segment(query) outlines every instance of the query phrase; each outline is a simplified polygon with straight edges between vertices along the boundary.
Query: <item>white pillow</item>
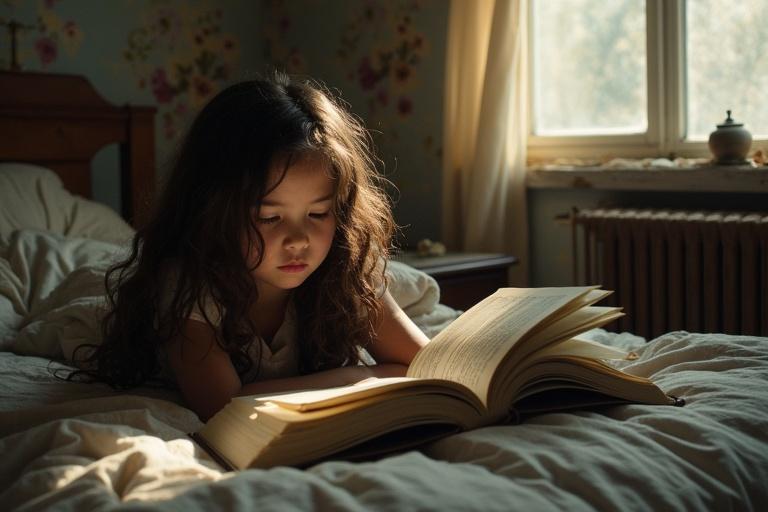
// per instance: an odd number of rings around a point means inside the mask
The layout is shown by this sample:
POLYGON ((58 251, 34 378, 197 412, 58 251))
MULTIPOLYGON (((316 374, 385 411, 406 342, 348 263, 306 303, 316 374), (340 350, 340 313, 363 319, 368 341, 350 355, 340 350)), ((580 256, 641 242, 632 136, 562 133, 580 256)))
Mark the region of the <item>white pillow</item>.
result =
POLYGON ((396 302, 414 322, 429 338, 433 337, 459 316, 461 312, 439 303, 440 292, 438 284, 435 279, 422 271, 409 266, 404 263, 392 260, 388 262, 387 269, 389 280, 389 291, 396 302))
POLYGON ((82 197, 74 195, 65 189, 59 177, 51 170, 35 165, 20 163, 0 163, 0 234, 6 236, 16 229, 34 229, 52 232, 60 235, 93 239, 116 243, 125 243, 132 238, 134 231, 120 216, 109 207, 82 197))
POLYGON ((439 287, 435 279, 424 272, 399 261, 390 260, 387 265, 387 275, 389 279, 389 285, 388 289, 395 301, 404 311, 410 317, 426 314, 432 311, 439 301, 440 295, 439 287))
POLYGON ((73 347, 98 335, 98 325, 103 314, 104 298, 104 272, 114 263, 127 257, 127 247, 96 240, 62 236, 43 231, 19 230, 12 233, 7 244, 0 245, 0 350, 12 350, 20 354, 59 358, 70 355, 73 347))
POLYGON ((104 268, 81 267, 68 274, 62 281, 46 298, 36 305, 35 311, 25 318, 20 330, 3 343, 3 348, 21 355, 27 355, 72 361, 77 347, 84 344, 99 344, 101 340, 100 324, 107 309, 107 302, 104 286, 104 268))

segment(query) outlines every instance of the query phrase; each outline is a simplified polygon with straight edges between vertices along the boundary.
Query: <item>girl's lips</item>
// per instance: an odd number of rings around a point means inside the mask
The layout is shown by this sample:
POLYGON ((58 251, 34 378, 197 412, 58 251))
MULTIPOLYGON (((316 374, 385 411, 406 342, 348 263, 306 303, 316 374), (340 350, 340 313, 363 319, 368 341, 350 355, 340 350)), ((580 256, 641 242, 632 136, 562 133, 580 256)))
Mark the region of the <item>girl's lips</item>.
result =
POLYGON ((308 264, 287 264, 289 265, 285 265, 277 267, 282 271, 289 273, 298 273, 303 271, 307 268, 308 264))

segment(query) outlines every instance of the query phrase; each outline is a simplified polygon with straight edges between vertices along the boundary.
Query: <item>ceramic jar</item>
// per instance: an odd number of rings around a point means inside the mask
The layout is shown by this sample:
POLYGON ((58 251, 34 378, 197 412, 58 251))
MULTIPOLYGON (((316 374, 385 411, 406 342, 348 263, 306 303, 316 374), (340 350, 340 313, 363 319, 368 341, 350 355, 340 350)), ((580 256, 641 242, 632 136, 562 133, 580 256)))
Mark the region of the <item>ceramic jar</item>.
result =
POLYGON ((737 123, 731 116, 731 111, 727 110, 727 117, 723 123, 717 125, 717 129, 710 134, 709 139, 709 147, 714 157, 714 163, 721 165, 736 165, 749 163, 746 158, 751 146, 752 137, 750 132, 744 128, 742 123, 737 123))

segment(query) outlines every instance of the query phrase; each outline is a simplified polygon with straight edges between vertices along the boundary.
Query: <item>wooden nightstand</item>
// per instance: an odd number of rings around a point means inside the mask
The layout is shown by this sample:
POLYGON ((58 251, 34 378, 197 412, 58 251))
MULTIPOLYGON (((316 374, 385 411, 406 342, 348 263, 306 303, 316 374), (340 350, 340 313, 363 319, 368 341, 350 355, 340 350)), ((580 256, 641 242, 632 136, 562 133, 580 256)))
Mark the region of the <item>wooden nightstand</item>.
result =
POLYGON ((420 257, 414 252, 403 252, 393 258, 423 271, 436 279, 440 287, 441 293, 440 302, 456 309, 465 310, 494 292, 499 288, 508 286, 508 268, 518 261, 516 257, 500 254, 468 253, 448 253, 444 256, 420 257))

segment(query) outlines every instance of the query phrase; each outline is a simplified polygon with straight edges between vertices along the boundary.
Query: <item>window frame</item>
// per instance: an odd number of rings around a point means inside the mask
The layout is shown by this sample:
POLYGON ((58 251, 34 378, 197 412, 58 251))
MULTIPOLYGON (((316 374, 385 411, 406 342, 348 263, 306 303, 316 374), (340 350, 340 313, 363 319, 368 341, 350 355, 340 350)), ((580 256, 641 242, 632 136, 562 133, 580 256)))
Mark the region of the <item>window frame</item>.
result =
POLYGON ((694 158, 710 156, 707 141, 686 141, 686 131, 685 22, 685 0, 646 0, 647 108, 648 129, 645 133, 615 135, 562 136, 546 136, 534 135, 534 68, 537 64, 534 57, 533 2, 547 0, 530 0, 528 16, 528 39, 529 65, 528 74, 529 106, 527 149, 529 161, 546 161, 559 158, 600 159, 619 157, 633 158, 662 157, 674 158, 679 157, 694 158))

